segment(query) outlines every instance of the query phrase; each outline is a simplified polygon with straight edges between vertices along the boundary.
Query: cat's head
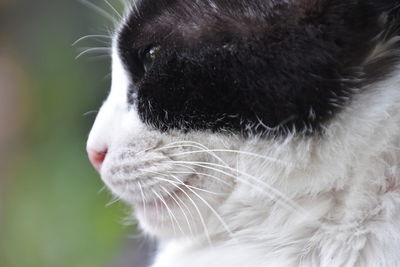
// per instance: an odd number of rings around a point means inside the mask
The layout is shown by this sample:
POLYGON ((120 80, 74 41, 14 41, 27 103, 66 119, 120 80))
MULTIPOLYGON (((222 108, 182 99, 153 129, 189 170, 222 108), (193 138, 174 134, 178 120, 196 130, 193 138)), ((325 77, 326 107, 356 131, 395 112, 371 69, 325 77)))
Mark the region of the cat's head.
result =
POLYGON ((113 42, 112 79, 111 92, 101 108, 88 140, 89 155, 104 181, 115 195, 134 206, 136 214, 144 230, 159 236, 186 236, 204 233, 209 236, 221 232, 229 232, 243 225, 234 223, 238 214, 256 206, 268 213, 270 203, 281 202, 284 210, 300 209, 295 197, 306 194, 313 195, 336 188, 345 183, 349 166, 362 158, 354 155, 363 150, 374 151, 389 144, 398 131, 397 123, 391 122, 391 116, 399 112, 400 79, 396 77, 399 41, 396 1, 382 0, 214 0, 204 1, 182 0, 139 0, 134 2, 131 9, 117 31, 113 42))

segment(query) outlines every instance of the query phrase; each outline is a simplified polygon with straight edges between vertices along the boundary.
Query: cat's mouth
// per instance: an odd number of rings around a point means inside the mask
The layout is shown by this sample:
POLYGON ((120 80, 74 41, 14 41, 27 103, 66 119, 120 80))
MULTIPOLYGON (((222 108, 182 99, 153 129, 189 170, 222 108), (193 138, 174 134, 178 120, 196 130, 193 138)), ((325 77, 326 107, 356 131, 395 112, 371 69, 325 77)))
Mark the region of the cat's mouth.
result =
MULTIPOLYGON (((142 152, 135 152, 135 150, 142 151, 139 147, 111 151, 104 162, 101 172, 101 176, 104 181, 113 192, 123 200, 136 205, 144 202, 148 206, 153 206, 166 203, 173 205, 180 199, 173 200, 177 197, 182 198, 198 194, 205 190, 208 186, 204 184, 205 176, 200 174, 205 172, 201 167, 182 163, 189 158, 186 154, 190 149, 174 146, 169 149, 153 149, 142 152), (174 156, 181 154, 185 155, 180 157, 174 156)), ((192 155, 192 162, 205 162, 204 155, 198 153, 192 155)))
POLYGON ((167 146, 151 148, 146 150, 147 144, 134 147, 126 146, 115 149, 110 149, 101 169, 101 176, 104 182, 117 198, 133 206, 135 213, 144 231, 158 235, 168 235, 175 236, 181 234, 186 235, 201 231, 207 231, 204 229, 208 218, 214 214, 215 217, 219 216, 217 211, 219 207, 227 198, 232 191, 234 183, 227 179, 232 176, 225 169, 217 170, 226 174, 226 179, 219 177, 213 172, 216 168, 212 157, 199 148, 190 146, 185 143, 181 145, 174 143, 167 146), (170 230, 175 227, 183 229, 170 230))
POLYGON ((115 165, 104 168, 102 172, 102 178, 108 186, 118 198, 128 203, 134 207, 135 213, 143 228, 148 232, 158 235, 189 235, 203 231, 207 216, 211 213, 217 213, 215 210, 218 206, 227 196, 228 192, 222 192, 220 187, 215 187, 219 182, 212 182, 204 176, 206 172, 200 168, 192 168, 192 170, 182 167, 161 162, 152 164, 148 164, 145 169, 138 168, 132 163, 117 166, 115 165))
POLYGON ((152 156, 153 161, 144 163, 143 160, 134 160, 120 164, 108 164, 106 163, 102 171, 102 177, 104 181, 113 192, 122 200, 140 209, 165 209, 178 208, 188 201, 190 204, 193 198, 202 198, 201 193, 207 191, 203 186, 202 179, 196 172, 202 172, 198 169, 189 170, 186 168, 177 166, 169 163, 165 163, 166 159, 154 160, 155 156, 152 156))

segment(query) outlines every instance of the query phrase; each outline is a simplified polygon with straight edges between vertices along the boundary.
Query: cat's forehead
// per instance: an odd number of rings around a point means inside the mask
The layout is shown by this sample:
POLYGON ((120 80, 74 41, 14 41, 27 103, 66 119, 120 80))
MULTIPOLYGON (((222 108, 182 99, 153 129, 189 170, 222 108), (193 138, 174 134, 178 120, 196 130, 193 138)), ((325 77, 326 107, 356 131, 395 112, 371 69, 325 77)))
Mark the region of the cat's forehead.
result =
POLYGON ((125 38, 129 38, 132 43, 139 45, 147 41, 165 41, 173 39, 175 43, 181 41, 185 43, 189 43, 201 40, 224 38, 235 36, 245 36, 248 34, 265 30, 269 27, 277 25, 289 27, 304 16, 304 10, 301 5, 292 3, 292 1, 282 0, 275 1, 271 0, 262 1, 258 0, 212 0, 204 1, 182 0, 141 0, 136 2, 135 7, 131 11, 122 28, 122 34, 125 38))

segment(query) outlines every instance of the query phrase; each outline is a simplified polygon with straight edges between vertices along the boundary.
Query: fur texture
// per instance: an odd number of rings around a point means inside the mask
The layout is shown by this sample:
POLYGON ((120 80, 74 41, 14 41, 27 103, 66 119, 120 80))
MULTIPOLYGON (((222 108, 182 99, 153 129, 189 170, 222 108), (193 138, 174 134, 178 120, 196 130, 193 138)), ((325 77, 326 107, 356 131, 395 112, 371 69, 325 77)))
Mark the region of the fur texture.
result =
POLYGON ((205 1, 171 0, 142 0, 137 2, 116 33, 113 46, 113 80, 110 95, 101 108, 88 140, 88 149, 108 152, 100 171, 102 178, 114 194, 135 208, 135 213, 144 231, 159 238, 161 246, 153 267, 241 267, 245 266, 310 267, 352 266, 387 267, 400 266, 400 89, 400 71, 398 67, 397 1, 309 0, 278 1, 266 0, 211 0, 205 1), (149 70, 142 66, 150 47, 161 47, 149 70))

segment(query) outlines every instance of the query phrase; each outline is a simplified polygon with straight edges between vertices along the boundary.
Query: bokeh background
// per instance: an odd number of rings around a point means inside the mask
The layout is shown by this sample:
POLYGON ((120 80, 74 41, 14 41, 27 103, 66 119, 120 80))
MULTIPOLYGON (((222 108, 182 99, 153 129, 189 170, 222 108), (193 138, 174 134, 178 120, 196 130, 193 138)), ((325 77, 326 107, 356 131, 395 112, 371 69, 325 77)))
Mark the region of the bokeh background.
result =
MULTIPOLYGON (((125 226, 124 221, 127 215, 126 207, 119 203, 107 205, 112 199, 88 161, 85 152, 85 142, 98 108, 107 94, 110 82, 110 59, 105 49, 93 51, 75 59, 83 49, 93 47, 109 47, 109 39, 101 37, 85 39, 72 47, 73 42, 83 36, 92 34, 108 35, 114 24, 96 8, 91 8, 77 0, 0 0, 0 267, 71 267, 136 266, 131 262, 123 265, 124 254, 134 254, 130 249, 135 226, 125 226)), ((106 0, 90 0, 95 4, 116 17, 106 0)), ((116 9, 122 10, 122 2, 108 0, 116 9)))

